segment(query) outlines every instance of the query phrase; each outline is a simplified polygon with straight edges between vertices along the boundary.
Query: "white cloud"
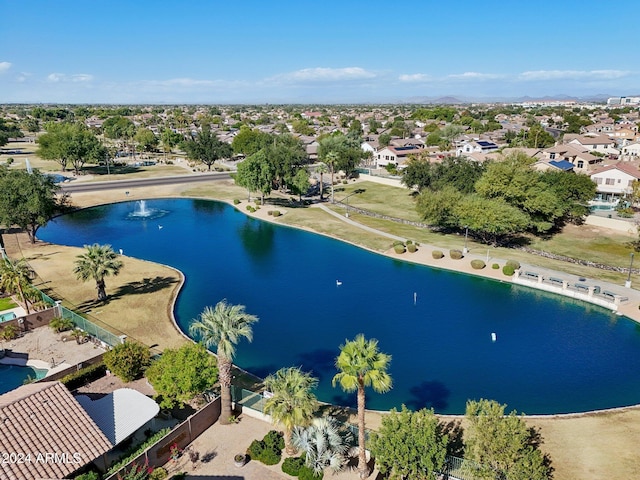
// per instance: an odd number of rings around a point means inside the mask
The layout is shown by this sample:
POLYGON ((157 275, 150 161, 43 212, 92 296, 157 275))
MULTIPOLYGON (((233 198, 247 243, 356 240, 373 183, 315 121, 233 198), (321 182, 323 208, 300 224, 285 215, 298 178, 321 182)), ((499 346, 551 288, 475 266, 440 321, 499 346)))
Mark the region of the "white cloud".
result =
POLYGON ((593 70, 589 71, 569 70, 540 70, 536 71, 527 71, 520 74, 518 78, 525 81, 563 80, 609 80, 621 78, 630 75, 631 72, 618 70, 593 70))
POLYGON ((270 80, 294 82, 329 82, 351 80, 358 80, 375 78, 376 74, 359 67, 333 68, 316 67, 312 68, 303 69, 275 76, 270 80))
POLYGON ((431 75, 418 73, 419 74, 403 74, 398 77, 400 81, 405 82, 422 82, 431 80, 432 79, 431 75))
POLYGON ((11 68, 12 64, 10 62, 2 61, 4 62, 0 62, 0 74, 5 72, 7 71, 11 68))
POLYGON ((56 83, 61 82, 87 82, 93 80, 93 76, 88 74, 76 74, 68 75, 61 73, 52 73, 47 76, 47 81, 56 83))
POLYGON ((466 72, 461 74, 450 74, 447 78, 453 79, 482 80, 486 80, 502 78, 502 75, 494 74, 490 74, 475 72, 466 72))

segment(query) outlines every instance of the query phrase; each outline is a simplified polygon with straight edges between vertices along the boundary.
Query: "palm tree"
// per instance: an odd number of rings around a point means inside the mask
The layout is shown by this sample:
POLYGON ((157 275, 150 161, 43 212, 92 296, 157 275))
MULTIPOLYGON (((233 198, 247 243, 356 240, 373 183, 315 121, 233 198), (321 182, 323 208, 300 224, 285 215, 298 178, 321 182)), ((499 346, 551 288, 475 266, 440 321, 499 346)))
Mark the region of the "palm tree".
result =
POLYGON ((282 424, 284 428, 284 440, 287 453, 295 454, 296 450, 291 443, 291 434, 295 426, 305 426, 309 424, 317 407, 317 400, 311 390, 317 386, 318 380, 309 373, 303 372, 297 367, 281 368, 274 374, 268 376, 265 380, 265 386, 272 395, 266 402, 263 410, 272 417, 273 422, 282 424))
POLYGON ((330 168, 331 176, 331 203, 334 203, 334 170, 335 164, 339 159, 339 155, 336 151, 332 151, 326 154, 325 160, 329 164, 330 168))
POLYGON ((345 392, 357 391, 358 436, 359 454, 358 468, 361 478, 366 478, 370 473, 365 456, 365 387, 371 386, 377 393, 385 393, 392 388, 392 378, 387 372, 391 359, 390 355, 379 352, 378 347, 378 341, 374 339, 366 340, 363 334, 358 334, 353 341, 345 341, 345 344, 340 346, 340 353, 336 360, 336 368, 340 371, 334 377, 332 381, 334 388, 338 383, 345 392))
POLYGON ((7 256, 0 261, 0 290, 4 290, 12 294, 18 293, 22 302, 25 306, 27 314, 30 314, 29 302, 27 297, 25 291, 29 289, 31 285, 31 280, 35 273, 28 264, 25 258, 12 262, 7 256))
POLYGON ((347 453, 352 440, 351 433, 342 429, 334 418, 329 417, 315 418, 308 428, 295 427, 293 434, 293 444, 305 453, 305 464, 319 476, 328 466, 334 472, 340 472, 347 462, 347 453))
POLYGON ((326 164, 325 163, 321 163, 316 166, 315 172, 320 174, 320 199, 322 202, 323 198, 323 174, 328 173, 328 168, 326 164))
POLYGON ((221 386, 221 424, 228 424, 232 414, 231 401, 231 372, 232 362, 235 355, 235 346, 243 336, 250 342, 253 337, 252 324, 258 321, 258 317, 245 312, 245 305, 228 305, 225 299, 216 304, 214 308, 206 307, 197 320, 190 326, 189 330, 192 335, 198 335, 206 347, 216 346, 218 362, 219 378, 221 386))
POLYGON ((95 280, 98 294, 98 301, 104 301, 107 299, 106 288, 104 278, 111 275, 117 276, 123 266, 123 262, 118 259, 118 254, 114 252, 110 245, 104 245, 94 244, 92 245, 85 245, 86 252, 76 257, 74 272, 77 278, 83 281, 86 281, 91 279, 95 280))

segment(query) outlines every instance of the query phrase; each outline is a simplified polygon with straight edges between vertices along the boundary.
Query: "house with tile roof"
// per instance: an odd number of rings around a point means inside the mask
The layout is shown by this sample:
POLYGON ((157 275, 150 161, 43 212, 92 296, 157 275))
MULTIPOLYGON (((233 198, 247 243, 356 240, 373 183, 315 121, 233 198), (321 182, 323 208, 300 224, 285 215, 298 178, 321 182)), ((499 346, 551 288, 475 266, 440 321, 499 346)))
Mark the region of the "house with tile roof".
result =
POLYGON ((586 134, 577 136, 568 142, 570 144, 579 145, 589 151, 596 151, 608 155, 617 155, 620 153, 616 146, 615 140, 606 135, 596 134, 586 134))
POLYGON ((622 148, 621 153, 620 159, 622 160, 629 161, 636 160, 640 159, 640 141, 636 141, 638 142, 631 143, 627 145, 622 148))
POLYGON ((374 159, 376 162, 376 168, 384 168, 391 163, 400 169, 404 168, 409 157, 414 156, 416 157, 426 152, 425 149, 413 146, 399 147, 388 146, 376 151, 374 159))
POLYGON ((61 478, 66 477, 111 450, 114 446, 64 385, 59 382, 40 382, 26 385, 0 396, 0 443, 3 453, 15 454, 18 461, 0 462, 0 478, 8 480, 31 480, 39 478, 61 478))
POLYGON ((640 169, 632 163, 624 162, 618 162, 618 163, 600 168, 594 171, 590 175, 591 179, 596 183, 597 193, 597 199, 600 201, 615 203, 625 196, 631 193, 632 187, 634 181, 640 180, 640 169))
POLYGON ((555 161, 564 160, 572 163, 576 172, 581 173, 587 173, 596 168, 603 162, 603 158, 592 154, 585 148, 578 144, 570 143, 568 144, 562 144, 544 149, 542 153, 542 159, 555 161))

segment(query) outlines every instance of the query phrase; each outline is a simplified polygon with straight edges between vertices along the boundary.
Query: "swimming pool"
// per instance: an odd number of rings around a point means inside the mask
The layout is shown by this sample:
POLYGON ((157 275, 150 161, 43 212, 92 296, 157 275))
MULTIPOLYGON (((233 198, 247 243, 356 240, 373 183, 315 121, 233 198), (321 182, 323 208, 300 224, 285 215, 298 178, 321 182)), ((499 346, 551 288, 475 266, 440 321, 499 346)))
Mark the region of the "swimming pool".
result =
POLYGON ((0 323, 12 320, 16 318, 16 316, 14 312, 7 312, 5 313, 0 313, 0 323))
POLYGON ((35 379, 43 379, 48 370, 38 369, 32 367, 0 364, 0 394, 8 392, 23 385, 25 381, 30 378, 35 379))

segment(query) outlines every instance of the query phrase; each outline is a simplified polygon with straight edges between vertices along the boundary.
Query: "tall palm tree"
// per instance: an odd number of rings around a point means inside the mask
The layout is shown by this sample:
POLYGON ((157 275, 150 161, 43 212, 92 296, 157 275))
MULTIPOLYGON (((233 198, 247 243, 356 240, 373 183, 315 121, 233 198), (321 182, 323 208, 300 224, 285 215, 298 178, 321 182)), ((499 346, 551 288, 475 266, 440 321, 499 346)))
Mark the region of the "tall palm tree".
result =
POLYGON ((206 307, 197 320, 191 325, 189 330, 192 335, 198 335, 206 347, 216 346, 218 362, 219 378, 221 386, 221 424, 228 424, 232 414, 231 401, 231 372, 232 362, 235 355, 235 346, 243 336, 251 342, 253 337, 252 324, 258 321, 258 317, 245 312, 245 305, 229 305, 225 299, 217 303, 214 308, 206 307))
POLYGON ((74 272, 77 278, 85 282, 91 279, 95 280, 97 291, 98 301, 105 301, 107 298, 105 281, 105 277, 112 275, 117 276, 123 266, 123 262, 118 259, 118 254, 108 245, 92 244, 94 245, 85 245, 86 252, 76 257, 74 272))
POLYGON ((347 463, 347 452, 353 439, 350 432, 341 429, 337 421, 331 417, 315 418, 308 428, 295 427, 293 434, 293 444, 305 453, 305 462, 308 467, 313 469, 315 474, 320 475, 328 467, 335 473, 341 471, 347 463))
POLYGON ((34 276, 34 272, 28 264, 25 258, 12 262, 7 256, 0 261, 0 290, 4 290, 12 294, 18 293, 22 302, 25 306, 27 314, 30 314, 29 301, 24 291, 29 289, 31 285, 31 280, 34 276))
POLYGON ((331 203, 334 203, 334 171, 336 162, 339 160, 339 155, 336 151, 332 151, 326 154, 325 161, 330 165, 331 181, 331 203))
POLYGON ((311 391, 318 385, 318 379, 303 371, 299 367, 281 368, 274 374, 268 376, 265 380, 265 387, 273 394, 266 402, 264 407, 265 413, 271 415, 274 423, 280 423, 284 428, 284 440, 287 453, 295 455, 296 451, 290 440, 294 426, 305 426, 310 423, 318 404, 316 397, 311 391))
POLYGON ((325 163, 321 163, 316 166, 315 171, 320 174, 320 199, 322 202, 323 198, 323 175, 329 171, 327 166, 325 163))
POLYGON ((358 334, 353 341, 345 341, 345 344, 340 346, 340 353, 336 360, 336 367, 339 372, 334 377, 332 381, 334 388, 338 383, 345 392, 357 391, 358 436, 359 454, 358 469, 360 473, 360 478, 366 478, 370 473, 365 456, 365 387, 372 387, 377 393, 387 393, 392 387, 392 378, 387 372, 392 356, 378 351, 378 341, 374 339, 366 340, 363 334, 358 334))

